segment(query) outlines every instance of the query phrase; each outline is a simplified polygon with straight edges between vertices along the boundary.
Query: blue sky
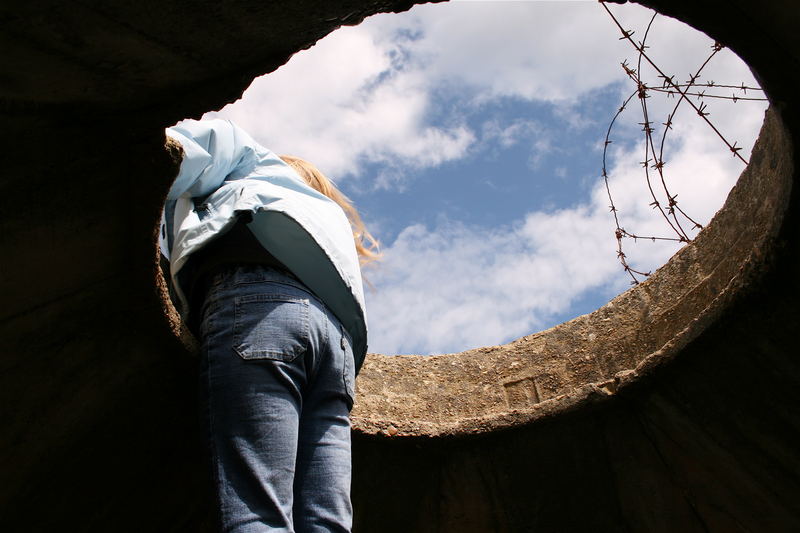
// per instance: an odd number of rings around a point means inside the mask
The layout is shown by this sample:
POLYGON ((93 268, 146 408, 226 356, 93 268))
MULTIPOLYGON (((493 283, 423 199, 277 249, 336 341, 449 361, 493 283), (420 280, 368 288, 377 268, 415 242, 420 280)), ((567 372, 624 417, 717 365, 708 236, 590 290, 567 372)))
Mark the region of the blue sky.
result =
MULTIPOLYGON (((634 63, 637 56, 596 1, 544 2, 480 1, 417 6, 407 13, 373 16, 359 26, 339 29, 274 73, 255 80, 242 99, 210 115, 233 119, 274 152, 298 155, 314 162, 354 200, 371 230, 382 242, 385 256, 380 265, 364 272, 376 289, 367 293, 371 351, 383 353, 443 353, 506 342, 594 310, 630 285, 615 256, 614 225, 600 177, 604 134, 614 113, 633 88, 619 64, 626 58, 634 63)), ((667 145, 668 179, 692 216, 706 223, 720 206, 743 167, 688 109, 677 117, 667 145)), ((668 228, 653 215, 643 183, 640 115, 632 105, 614 131, 610 165, 612 190, 626 229, 642 234, 668 235, 668 228)), ((705 59, 713 43, 707 37, 675 21, 659 16, 651 29, 650 53, 666 71, 683 79, 705 59)), ((716 125, 748 153, 763 119, 764 103, 708 102, 716 125)), ((714 82, 755 85, 747 68, 727 49, 718 55, 704 74, 714 82)), ((627 244, 626 252, 638 268, 655 269, 677 250, 673 244, 627 244)), ((651 12, 636 5, 611 6, 624 25, 642 36, 651 12)), ((653 97, 648 102, 653 116, 663 121, 675 101, 653 97)))

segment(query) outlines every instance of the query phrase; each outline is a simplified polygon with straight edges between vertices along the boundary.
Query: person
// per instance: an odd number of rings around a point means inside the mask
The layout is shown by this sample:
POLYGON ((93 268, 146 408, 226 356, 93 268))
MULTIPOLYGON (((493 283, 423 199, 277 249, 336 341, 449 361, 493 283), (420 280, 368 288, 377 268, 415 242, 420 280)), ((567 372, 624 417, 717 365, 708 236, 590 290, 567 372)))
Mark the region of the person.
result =
POLYGON ((169 264, 173 300, 200 344, 200 396, 221 530, 228 532, 284 531, 349 531, 352 525, 350 434, 349 412, 353 405, 355 377, 366 355, 367 330, 360 265, 378 257, 377 245, 350 201, 314 165, 293 156, 279 157, 256 142, 239 127, 225 120, 189 121, 167 129, 166 134, 181 144, 184 153, 179 172, 168 193, 162 218, 160 247, 169 264))

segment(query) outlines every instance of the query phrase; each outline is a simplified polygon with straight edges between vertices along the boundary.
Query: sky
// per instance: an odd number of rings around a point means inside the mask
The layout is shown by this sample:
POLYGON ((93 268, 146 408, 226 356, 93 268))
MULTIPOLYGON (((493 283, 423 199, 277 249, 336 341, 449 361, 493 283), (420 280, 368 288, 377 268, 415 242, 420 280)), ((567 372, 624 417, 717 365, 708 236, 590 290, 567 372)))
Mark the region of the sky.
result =
MULTIPOLYGON (((614 221, 601 174, 606 130, 621 104, 636 88, 619 64, 625 60, 636 69, 638 55, 597 1, 466 1, 416 6, 406 13, 375 15, 357 26, 338 29, 276 71, 255 80, 239 101, 206 115, 232 119, 271 151, 299 156, 314 162, 354 201, 369 229, 382 244, 383 260, 365 268, 370 351, 387 354, 439 354, 507 342, 590 312, 630 287, 631 281, 617 259, 614 221)), ((676 114, 664 145, 665 179, 682 208, 701 224, 707 223, 722 204, 744 166, 685 102, 676 114)), ((640 101, 635 97, 612 128, 607 165, 612 196, 623 228, 638 235, 675 236, 652 207, 641 161, 645 160, 640 101)), ((713 40, 681 23, 658 15, 647 37, 648 53, 666 74, 684 82, 711 53, 713 40)), ((692 99, 706 105, 714 124, 747 157, 763 120, 765 102, 692 99)), ((749 69, 727 48, 711 60, 699 81, 756 86, 749 69)), ((631 266, 644 271, 658 268, 679 248, 675 242, 623 242, 631 266)), ((652 12, 639 5, 608 5, 626 29, 634 30, 633 40, 641 40, 652 12)), ((657 140, 677 99, 651 92, 647 104, 657 140)), ((647 84, 662 85, 652 69, 642 68, 640 76, 647 84)), ((716 88, 706 92, 730 96, 734 90, 716 88)), ((755 90, 737 96, 760 96, 755 90)))

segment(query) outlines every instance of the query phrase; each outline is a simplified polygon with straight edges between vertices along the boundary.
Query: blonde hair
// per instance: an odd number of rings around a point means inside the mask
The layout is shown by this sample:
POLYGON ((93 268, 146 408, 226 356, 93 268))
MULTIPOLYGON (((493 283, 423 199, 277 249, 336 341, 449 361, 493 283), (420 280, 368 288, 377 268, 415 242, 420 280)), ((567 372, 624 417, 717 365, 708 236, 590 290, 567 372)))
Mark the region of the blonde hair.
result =
POLYGON ((294 169, 306 183, 335 202, 342 208, 350 223, 352 230, 356 248, 361 263, 362 265, 380 258, 379 243, 369 232, 350 199, 346 196, 313 164, 301 158, 288 155, 281 155, 280 158, 294 169))

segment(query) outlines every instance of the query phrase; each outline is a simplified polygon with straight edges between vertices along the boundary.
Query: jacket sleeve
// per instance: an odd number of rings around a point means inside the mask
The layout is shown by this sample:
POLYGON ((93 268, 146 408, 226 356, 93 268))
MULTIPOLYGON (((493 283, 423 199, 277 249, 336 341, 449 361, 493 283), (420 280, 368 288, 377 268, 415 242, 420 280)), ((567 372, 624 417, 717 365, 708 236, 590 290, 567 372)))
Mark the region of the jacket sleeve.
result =
POLYGON ((263 149, 244 131, 229 121, 215 119, 199 121, 188 120, 166 130, 167 136, 172 137, 182 145, 184 154, 179 173, 172 185, 167 197, 167 202, 185 195, 192 197, 204 197, 216 190, 229 175, 243 175, 250 171, 257 163, 257 153, 263 149))

